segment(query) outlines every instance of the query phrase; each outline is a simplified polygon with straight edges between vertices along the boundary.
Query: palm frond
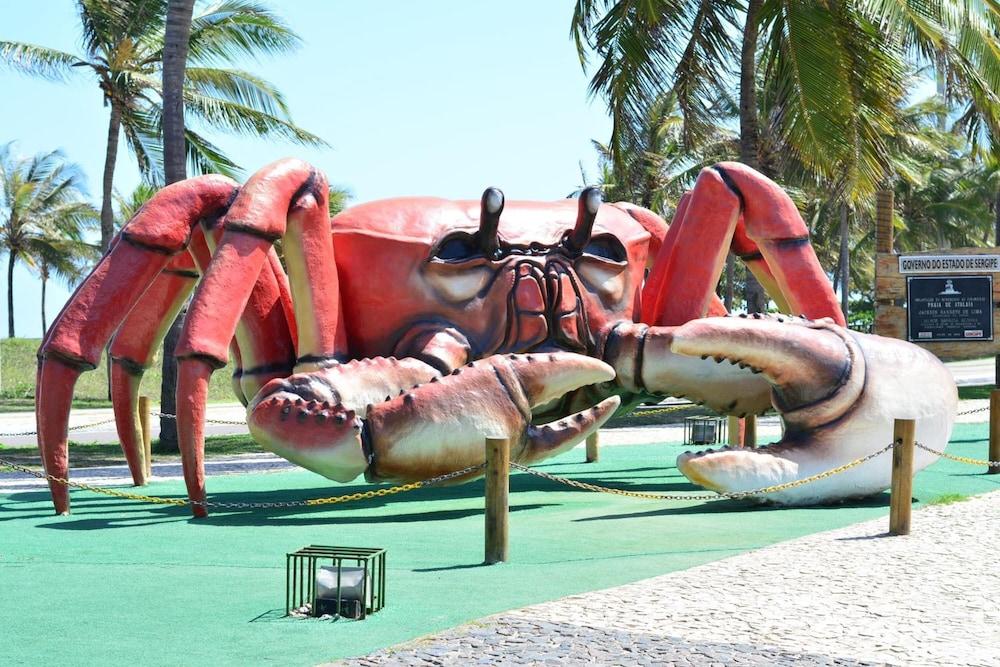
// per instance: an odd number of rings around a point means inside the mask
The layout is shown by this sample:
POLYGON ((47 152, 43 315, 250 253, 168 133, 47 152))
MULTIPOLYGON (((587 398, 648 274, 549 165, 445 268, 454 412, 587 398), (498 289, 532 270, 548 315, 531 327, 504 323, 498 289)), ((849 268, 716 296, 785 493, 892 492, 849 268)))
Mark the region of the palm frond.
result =
POLYGON ((305 145, 320 146, 328 145, 321 138, 293 124, 290 120, 266 113, 237 102, 199 94, 188 88, 184 93, 186 110, 195 118, 202 120, 211 127, 239 134, 255 135, 260 137, 277 138, 305 145))
POLYGON ((297 34, 278 16, 263 3, 250 0, 223 0, 206 8, 193 17, 189 45, 189 58, 192 64, 226 63, 246 57, 257 60, 262 56, 288 52, 298 47, 301 41, 297 34))
POLYGON ((201 95, 227 100, 259 111, 274 116, 288 117, 290 112, 283 96, 273 84, 249 72, 232 69, 197 67, 188 67, 185 74, 185 86, 201 95))
POLYGON ((101 55, 124 43, 136 43, 157 26, 162 26, 165 18, 167 0, 77 0, 77 8, 82 30, 83 45, 87 53, 93 56, 101 55))
POLYGON ((202 136, 189 128, 185 128, 185 134, 187 157, 187 163, 193 175, 215 173, 221 174, 237 180, 241 179, 243 175, 242 169, 228 157, 217 147, 202 136))
POLYGON ((76 72, 75 68, 88 64, 75 55, 54 49, 22 42, 10 41, 0 41, 0 61, 15 70, 27 74, 57 81, 62 81, 67 79, 76 72))

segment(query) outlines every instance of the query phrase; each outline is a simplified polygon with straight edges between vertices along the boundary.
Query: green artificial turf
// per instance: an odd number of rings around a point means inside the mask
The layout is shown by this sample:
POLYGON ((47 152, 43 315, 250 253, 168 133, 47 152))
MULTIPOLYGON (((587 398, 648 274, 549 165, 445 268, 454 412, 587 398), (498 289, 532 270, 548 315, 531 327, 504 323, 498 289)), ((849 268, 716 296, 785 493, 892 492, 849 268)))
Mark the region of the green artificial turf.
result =
MULTIPOLYGON (((153 506, 74 491, 72 516, 53 517, 46 491, 0 494, 1 664, 124 665, 308 665, 368 652, 504 610, 675 571, 799 536, 888 515, 888 493, 863 502, 827 507, 784 509, 759 508, 743 502, 661 502, 574 491, 522 473, 511 477, 510 563, 483 567, 482 481, 457 487, 426 489, 345 506, 272 511, 218 511, 206 520, 191 521, 186 508, 153 506), (285 553, 310 544, 387 547, 388 585, 386 609, 362 622, 283 619, 285 553)), ((539 467, 577 479, 644 491, 678 492, 695 491, 672 465, 677 446, 603 447, 599 464, 585 464, 581 447, 539 467)), ((301 499, 372 488, 362 484, 336 485, 306 471, 208 478, 209 494, 220 501, 272 501, 301 499)), ((914 496, 923 503, 950 494, 970 495, 1000 489, 1000 478, 958 463, 941 461, 916 476, 914 496)), ((987 425, 958 425, 949 452, 985 457, 987 425)), ((181 482, 156 482, 143 491, 156 495, 182 496, 181 482)), ((921 531, 920 513, 913 518, 913 532, 921 531)))

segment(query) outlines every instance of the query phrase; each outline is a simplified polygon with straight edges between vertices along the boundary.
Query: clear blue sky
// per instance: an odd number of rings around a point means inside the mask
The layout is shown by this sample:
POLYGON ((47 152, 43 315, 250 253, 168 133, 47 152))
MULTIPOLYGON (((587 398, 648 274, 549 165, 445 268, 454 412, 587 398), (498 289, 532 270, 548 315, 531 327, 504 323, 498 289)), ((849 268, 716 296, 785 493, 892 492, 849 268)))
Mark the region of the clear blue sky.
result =
MULTIPOLYGON (((566 0, 507 0, 502 3, 433 0, 424 2, 360 2, 344 0, 298 0, 272 3, 305 41, 297 53, 245 66, 275 83, 285 94, 297 123, 324 138, 332 147, 321 149, 212 134, 231 157, 249 171, 280 157, 294 155, 307 159, 325 171, 332 182, 350 189, 356 202, 401 195, 421 194, 476 199, 487 185, 500 186, 511 199, 559 199, 581 184, 580 162, 593 178, 597 167, 590 139, 606 139, 611 128, 601 100, 587 101, 587 76, 582 72, 568 31, 573 3, 566 0)), ((61 148, 85 169, 92 197, 98 205, 107 129, 107 113, 94 80, 83 74, 69 85, 36 80, 0 68, 0 144, 15 139, 22 154, 61 148)), ((0 3, 0 37, 78 52, 79 32, 72 0, 0 3)), ((14 275, 17 336, 40 336, 39 282, 22 268, 14 275)), ((127 193, 139 180, 128 151, 120 153, 115 188, 127 193)), ((63 286, 51 284, 47 313, 51 322, 69 294, 63 286)), ((6 270, 0 294, 6 295, 6 270)))

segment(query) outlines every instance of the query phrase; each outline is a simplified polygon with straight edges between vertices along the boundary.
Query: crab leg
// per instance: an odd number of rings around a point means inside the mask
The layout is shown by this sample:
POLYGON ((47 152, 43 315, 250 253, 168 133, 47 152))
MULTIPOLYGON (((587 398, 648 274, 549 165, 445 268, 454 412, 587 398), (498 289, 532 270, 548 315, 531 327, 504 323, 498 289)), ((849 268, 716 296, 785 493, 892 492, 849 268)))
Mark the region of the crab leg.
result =
MULTIPOLYGON (((257 276, 228 348, 237 360, 234 384, 234 391, 244 405, 269 381, 277 377, 285 377, 291 372, 295 355, 296 331, 287 278, 274 249, 269 248, 267 260, 257 276)), ((202 274, 206 273, 222 234, 222 219, 203 221, 204 234, 193 239, 190 249, 202 274)))
MULTIPOLYGON (((121 233, 111 249, 63 308, 40 347, 36 394, 36 418, 40 451, 47 474, 66 479, 68 472, 67 441, 68 419, 75 383, 81 372, 97 367, 104 346, 173 255, 185 249, 192 225, 200 218, 216 214, 225 209, 236 189, 236 184, 229 179, 217 176, 206 176, 167 186, 143 207, 121 233)), ((69 500, 67 486, 50 481, 50 488, 57 513, 69 513, 69 500)))
POLYGON ((616 410, 620 398, 612 397, 552 424, 534 425, 531 421, 531 410, 583 386, 612 379, 613 371, 597 359, 569 353, 546 354, 496 355, 468 364, 442 376, 433 367, 415 359, 378 358, 355 361, 275 381, 263 389, 250 405, 248 423, 255 440, 286 459, 337 481, 349 481, 364 472, 367 479, 409 481, 424 479, 484 462, 484 437, 500 436, 512 439, 512 459, 529 464, 570 448, 598 429, 616 410))
MULTIPOLYGON (((178 366, 178 430, 188 492, 191 500, 204 500, 203 441, 204 408, 210 374, 227 362, 227 344, 237 330, 238 321, 251 296, 251 285, 268 265, 273 242, 284 237, 298 338, 298 368, 309 369, 336 364, 346 351, 328 210, 326 178, 306 164, 296 160, 282 160, 263 168, 249 179, 228 211, 218 247, 191 304, 177 348, 178 366)), ((247 333, 252 340, 266 340, 270 334, 266 327, 247 333)), ((268 314, 281 309, 279 295, 268 312, 258 312, 261 323, 268 314)), ((246 349, 240 345, 244 366, 249 366, 246 349)), ((195 516, 205 516, 204 507, 195 505, 195 516)))
POLYGON ((118 435, 135 485, 140 486, 146 483, 141 430, 139 420, 138 398, 141 381, 165 335, 199 278, 190 254, 182 252, 174 256, 145 292, 142 299, 130 312, 114 337, 109 349, 112 361, 111 374, 111 393, 118 435))
POLYGON ((776 183, 744 165, 727 162, 702 170, 686 205, 679 213, 663 243, 643 293, 642 320, 650 324, 675 325, 706 316, 715 298, 714 293, 729 247, 743 259, 783 310, 812 317, 831 317, 840 324, 845 323, 836 299, 808 241, 808 232, 794 204, 776 183))

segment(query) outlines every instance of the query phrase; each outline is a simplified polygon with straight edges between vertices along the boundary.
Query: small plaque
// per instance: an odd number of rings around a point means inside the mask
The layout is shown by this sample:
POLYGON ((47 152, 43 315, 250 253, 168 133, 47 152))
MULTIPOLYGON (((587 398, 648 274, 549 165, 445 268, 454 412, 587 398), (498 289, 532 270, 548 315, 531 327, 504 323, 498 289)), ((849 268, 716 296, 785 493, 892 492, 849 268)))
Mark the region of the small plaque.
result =
POLYGON ((898 256, 899 270, 900 274, 919 274, 942 273, 946 274, 965 273, 979 273, 1000 272, 1000 254, 979 254, 975 255, 902 255, 898 256))
POLYGON ((980 276, 907 276, 907 324, 908 340, 915 342, 970 341, 993 341, 993 302, 992 275, 980 276))

